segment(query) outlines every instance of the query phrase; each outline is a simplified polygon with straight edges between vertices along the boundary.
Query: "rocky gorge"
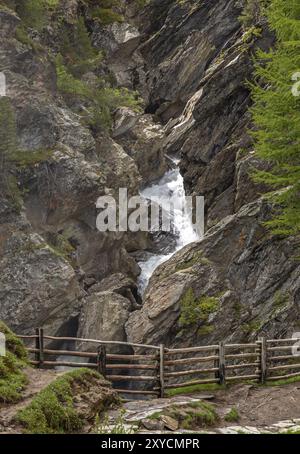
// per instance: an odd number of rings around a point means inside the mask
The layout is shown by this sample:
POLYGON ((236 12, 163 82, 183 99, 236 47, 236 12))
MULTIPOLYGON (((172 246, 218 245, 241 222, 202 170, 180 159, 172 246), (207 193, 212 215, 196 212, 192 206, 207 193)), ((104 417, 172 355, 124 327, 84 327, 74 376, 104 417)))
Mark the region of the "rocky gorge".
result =
MULTIPOLYGON (((267 51, 275 41, 263 16, 255 14, 246 21, 241 20, 247 1, 229 0, 154 0, 143 2, 132 0, 112 2, 110 21, 95 17, 92 1, 66 0, 49 9, 46 22, 41 25, 32 24, 14 2, 0 1, 0 70, 6 77, 6 95, 15 118, 17 157, 11 160, 8 172, 14 179, 9 191, 0 190, 0 318, 18 333, 30 333, 39 325, 52 335, 67 335, 110 340, 185 346, 207 344, 224 340, 248 340, 263 335, 274 338, 291 335, 300 329, 300 264, 296 259, 298 239, 272 235, 262 224, 270 218, 271 205, 263 196, 266 187, 253 182, 249 174, 253 166, 264 168, 265 164, 257 161, 248 131, 251 126, 249 81, 252 77, 254 52, 259 48, 267 51), (96 199, 103 194, 117 196, 120 187, 126 187, 133 196, 156 182, 171 168, 169 156, 177 156, 186 194, 205 196, 205 234, 202 238, 187 245, 156 268, 143 295, 139 292, 140 263, 146 260, 149 254, 158 254, 172 238, 157 239, 144 232, 99 232, 96 228, 96 199), (72 90, 66 90, 65 68, 58 59, 65 30, 73 40, 84 34, 78 24, 83 23, 91 42, 93 66, 81 69, 75 80, 84 83, 84 90, 95 90, 100 78, 110 95, 109 103, 111 122, 105 129, 106 117, 94 117, 94 97, 76 96, 73 79, 72 90)), ((76 61, 69 45, 64 57, 66 62, 76 61)))

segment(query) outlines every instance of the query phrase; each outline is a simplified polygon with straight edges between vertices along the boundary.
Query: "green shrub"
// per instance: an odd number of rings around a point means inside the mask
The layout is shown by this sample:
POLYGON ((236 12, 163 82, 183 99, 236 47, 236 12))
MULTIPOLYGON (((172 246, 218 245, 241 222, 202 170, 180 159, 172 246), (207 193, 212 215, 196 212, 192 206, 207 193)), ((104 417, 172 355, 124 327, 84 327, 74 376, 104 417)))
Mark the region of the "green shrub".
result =
POLYGON ((263 14, 269 0, 246 0, 244 6, 243 11, 240 17, 240 20, 245 27, 248 27, 253 25, 258 22, 263 14))
POLYGON ((0 100, 0 188, 2 192, 10 201, 13 206, 18 212, 21 206, 22 197, 18 186, 15 174, 15 167, 11 157, 17 152, 17 146, 16 127, 14 111, 13 110, 10 99, 6 97, 1 97, 0 100))
POLYGON ((92 15, 93 19, 98 19, 103 25, 107 25, 111 24, 115 22, 121 23, 124 21, 124 17, 110 9, 106 8, 94 8, 92 11, 92 15))
POLYGON ((103 82, 99 78, 96 82, 95 86, 91 87, 85 82, 74 77, 63 64, 62 56, 58 56, 56 60, 57 79, 58 89, 63 94, 81 98, 89 103, 88 109, 89 115, 86 121, 95 131, 102 128, 106 129, 110 127, 112 121, 111 114, 117 107, 122 106, 130 107, 136 110, 140 110, 141 101, 137 93, 124 88, 114 88, 105 86, 103 82))
POLYGON ((83 74, 96 68, 102 59, 102 53, 97 51, 92 45, 90 36, 85 24, 84 18, 81 16, 72 28, 66 25, 62 29, 60 52, 63 57, 63 62, 71 73, 76 77, 82 76, 83 74))
POLYGON ((240 418, 240 416, 238 410, 234 407, 224 416, 225 421, 230 422, 238 422, 240 418))
POLYGON ((16 402, 21 399, 21 393, 27 383, 27 379, 23 371, 24 368, 27 364, 27 354, 23 344, 5 324, 0 321, 0 332, 6 335, 6 355, 0 357, 0 402, 9 403, 16 402))
POLYGON ((214 406, 207 402, 200 401, 193 404, 189 404, 190 410, 186 413, 188 413, 184 418, 182 423, 182 427, 187 430, 194 429, 200 427, 204 427, 211 426, 215 425, 219 418, 216 412, 214 406))
POLYGON ((193 289, 189 288, 183 297, 180 302, 181 310, 181 314, 179 320, 179 325, 182 327, 187 327, 207 321, 209 317, 209 315, 217 311, 219 306, 219 299, 215 297, 211 297, 205 296, 198 299, 195 297, 193 289))
POLYGON ((73 397, 76 386, 85 384, 93 377, 100 378, 100 375, 95 372, 88 369, 77 369, 58 378, 38 394, 27 407, 19 411, 16 417, 16 421, 22 425, 27 433, 40 434, 55 434, 79 431, 83 426, 84 422, 77 413, 74 406, 73 397))

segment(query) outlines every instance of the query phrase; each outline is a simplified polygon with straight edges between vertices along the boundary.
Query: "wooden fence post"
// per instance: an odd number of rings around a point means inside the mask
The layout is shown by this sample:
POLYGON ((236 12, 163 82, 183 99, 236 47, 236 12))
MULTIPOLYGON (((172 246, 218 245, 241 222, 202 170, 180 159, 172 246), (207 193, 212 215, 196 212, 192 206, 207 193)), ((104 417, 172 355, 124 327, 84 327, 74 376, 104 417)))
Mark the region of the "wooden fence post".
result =
POLYGON ((102 345, 98 347, 97 352, 97 369, 100 374, 105 378, 106 378, 106 347, 103 345, 102 345))
POLYGON ((35 362, 36 360, 39 364, 40 362, 40 337, 39 328, 36 328, 35 331, 36 338, 35 339, 35 350, 36 348, 35 357, 35 362))
POLYGON ((164 398, 165 392, 164 373, 164 358, 165 348, 163 344, 160 344, 160 348, 159 365, 159 372, 160 390, 160 397, 163 398, 164 398))
MULTIPOLYGON (((218 379, 219 379, 219 356, 218 358, 214 360, 214 365, 213 367, 218 370, 215 371, 215 378, 218 379)), ((219 355, 219 348, 218 348, 214 351, 214 355, 217 356, 219 355)))
POLYGON ((263 385, 266 381, 267 379, 267 342, 265 337, 260 337, 258 341, 260 345, 260 381, 263 385))
POLYGON ((225 347, 224 342, 220 342, 219 345, 219 381, 220 385, 225 385, 226 383, 226 375, 225 356, 225 347))
POLYGON ((43 367, 44 359, 44 332, 43 328, 39 328, 37 331, 38 337, 38 347, 37 347, 39 350, 38 356, 39 354, 39 360, 38 358, 39 363, 38 367, 41 368, 43 367))

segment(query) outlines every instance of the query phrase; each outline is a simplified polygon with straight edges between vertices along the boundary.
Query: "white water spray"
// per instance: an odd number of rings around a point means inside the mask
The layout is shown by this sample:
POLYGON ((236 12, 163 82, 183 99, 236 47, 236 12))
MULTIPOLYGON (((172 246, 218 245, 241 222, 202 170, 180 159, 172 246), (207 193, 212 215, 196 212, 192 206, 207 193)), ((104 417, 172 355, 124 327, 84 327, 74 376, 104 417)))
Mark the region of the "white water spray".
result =
MULTIPOLYGON (((173 222, 174 228, 178 234, 176 238, 176 244, 174 249, 171 253, 158 255, 153 254, 145 261, 138 263, 141 269, 141 273, 138 280, 138 284, 140 293, 143 294, 153 273, 158 266, 169 259, 177 252, 189 243, 199 240, 199 235, 193 225, 188 210, 175 209, 173 215, 173 222)), ((141 195, 146 199, 157 198, 171 199, 175 197, 179 200, 179 206, 185 206, 185 194, 184 181, 178 167, 169 171, 160 179, 158 183, 150 186, 141 191, 141 195)), ((173 163, 177 165, 178 161, 173 160, 173 163)))

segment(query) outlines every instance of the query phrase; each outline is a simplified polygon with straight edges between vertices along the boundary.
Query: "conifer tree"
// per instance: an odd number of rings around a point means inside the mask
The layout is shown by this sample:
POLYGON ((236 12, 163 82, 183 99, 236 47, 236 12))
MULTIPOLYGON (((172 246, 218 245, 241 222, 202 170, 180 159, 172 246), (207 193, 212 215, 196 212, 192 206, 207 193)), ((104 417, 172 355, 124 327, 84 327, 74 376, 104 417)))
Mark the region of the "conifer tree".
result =
POLYGON ((255 171, 254 176, 256 181, 267 183, 272 189, 269 196, 275 203, 276 207, 273 219, 267 223, 274 233, 287 235, 294 234, 300 234, 300 89, 298 94, 295 90, 295 83, 300 71, 300 0, 271 0, 267 13, 271 29, 275 31, 277 38, 277 42, 274 48, 269 53, 259 52, 256 67, 256 83, 252 85, 252 93, 254 104, 252 111, 255 128, 253 134, 257 156, 271 165, 269 171, 255 171))

